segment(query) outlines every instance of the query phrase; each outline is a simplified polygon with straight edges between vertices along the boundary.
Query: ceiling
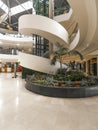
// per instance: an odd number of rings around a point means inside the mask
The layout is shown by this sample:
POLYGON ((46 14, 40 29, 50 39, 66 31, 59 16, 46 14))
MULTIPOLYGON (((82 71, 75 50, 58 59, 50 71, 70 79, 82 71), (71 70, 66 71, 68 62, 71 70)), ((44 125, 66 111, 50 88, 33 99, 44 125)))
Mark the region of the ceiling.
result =
MULTIPOLYGON (((17 33, 18 29, 18 20, 21 15, 27 14, 31 14, 32 12, 32 8, 28 9, 29 10, 24 9, 24 11, 20 13, 18 13, 14 15, 11 16, 10 13, 6 13, 6 11, 4 11, 1 7, 2 6, 4 5, 2 4, 3 5, 0 4, 0 17, 4 16, 3 15, 7 16, 7 19, 3 19, 5 20, 2 22, 0 22, 0 33, 4 34, 9 33, 16 34, 17 36, 18 31, 17 33)), ((0 47, 2 48, 6 48, 4 49, 8 48, 12 48, 10 47, 14 48, 18 47, 24 49, 24 50, 28 50, 28 49, 32 48, 32 44, 30 40, 27 45, 26 42, 22 41, 24 42, 18 42, 20 41, 16 42, 8 40, 1 40, 1 36, 0 38, 0 47), (17 42, 19 45, 20 46, 17 46, 17 42)), ((13 8, 14 7, 18 7, 16 6, 21 5, 22 9, 23 8, 21 4, 25 3, 26 2, 31 2, 31 0, 0 0, 0 2, 3 2, 5 6, 6 5, 9 9, 9 10, 13 8)))
MULTIPOLYGON (((0 28, 5 28, 6 29, 13 30, 17 31, 18 29, 18 20, 21 15, 26 14, 31 14, 32 13, 32 9, 31 9, 26 10, 25 8, 23 12, 22 12, 11 16, 10 9, 19 5, 21 5, 22 9, 23 8, 21 4, 26 3, 24 2, 29 2, 30 1, 31 3, 31 0, 1 0, 8 8, 9 12, 8 10, 8 14, 6 14, 7 18, 7 19, 3 21, 5 22, 0 23, 0 28)), ((0 16, 1 16, 5 14, 5 11, 4 10, 0 8, 0 16)))
POLYGON ((11 8, 23 3, 28 1, 30 0, 1 0, 8 6, 9 4, 10 8, 11 8))

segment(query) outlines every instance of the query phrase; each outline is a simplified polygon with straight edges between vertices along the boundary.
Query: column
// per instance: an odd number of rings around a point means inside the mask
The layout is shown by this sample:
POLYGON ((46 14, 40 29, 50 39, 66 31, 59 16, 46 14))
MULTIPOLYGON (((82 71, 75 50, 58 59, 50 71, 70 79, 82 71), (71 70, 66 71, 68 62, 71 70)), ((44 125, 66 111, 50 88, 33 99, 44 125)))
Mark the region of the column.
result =
POLYGON ((97 57, 97 77, 98 75, 98 55, 97 57))
POLYGON ((86 73, 88 76, 88 61, 86 61, 86 73))
POLYGON ((53 50, 53 43, 50 43, 49 41, 49 51, 52 52, 53 50))
MULTIPOLYGON (((54 15, 54 0, 49 0, 49 18, 53 19, 54 15)), ((50 43, 49 41, 49 50, 50 52, 53 51, 53 43, 50 43)))
POLYGON ((54 15, 54 0, 49 0, 49 18, 53 19, 54 15))

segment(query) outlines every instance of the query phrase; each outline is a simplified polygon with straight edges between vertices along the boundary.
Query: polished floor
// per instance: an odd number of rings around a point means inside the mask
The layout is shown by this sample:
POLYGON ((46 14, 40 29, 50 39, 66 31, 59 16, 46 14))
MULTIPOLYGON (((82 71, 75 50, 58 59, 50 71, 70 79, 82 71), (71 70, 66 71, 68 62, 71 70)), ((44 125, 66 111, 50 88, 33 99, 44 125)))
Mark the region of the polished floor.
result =
POLYGON ((0 130, 98 130, 98 96, 94 97, 77 99, 72 99, 64 98, 66 99, 59 98, 55 98, 47 97, 35 94, 25 89, 25 82, 22 78, 21 80, 21 76, 19 73, 17 78, 12 78, 13 74, 8 74, 0 73, 0 130))

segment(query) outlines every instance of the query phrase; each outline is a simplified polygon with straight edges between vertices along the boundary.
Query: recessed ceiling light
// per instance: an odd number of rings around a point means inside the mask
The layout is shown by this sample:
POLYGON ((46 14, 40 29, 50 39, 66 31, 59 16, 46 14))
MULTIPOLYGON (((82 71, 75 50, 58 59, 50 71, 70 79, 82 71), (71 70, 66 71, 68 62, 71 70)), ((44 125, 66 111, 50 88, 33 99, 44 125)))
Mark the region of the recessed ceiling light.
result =
POLYGON ((19 46, 21 45, 17 43, 16 45, 19 46))
POLYGON ((2 41, 0 41, 0 44, 2 44, 2 41))

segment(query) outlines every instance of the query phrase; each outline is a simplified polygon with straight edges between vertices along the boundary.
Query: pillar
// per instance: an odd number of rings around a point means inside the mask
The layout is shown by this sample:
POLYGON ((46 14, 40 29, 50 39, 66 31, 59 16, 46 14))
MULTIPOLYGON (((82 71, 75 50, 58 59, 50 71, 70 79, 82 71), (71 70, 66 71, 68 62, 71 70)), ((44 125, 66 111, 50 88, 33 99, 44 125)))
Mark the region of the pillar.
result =
POLYGON ((86 73, 88 76, 88 61, 86 61, 86 73))
MULTIPOLYGON (((54 0, 49 0, 49 18, 53 19, 54 15, 54 0)), ((53 51, 53 43, 50 43, 49 41, 49 50, 50 52, 53 51)))
POLYGON ((53 19, 54 15, 54 0, 49 0, 49 18, 53 19))
POLYGON ((97 57, 97 77, 98 75, 98 55, 97 57))

